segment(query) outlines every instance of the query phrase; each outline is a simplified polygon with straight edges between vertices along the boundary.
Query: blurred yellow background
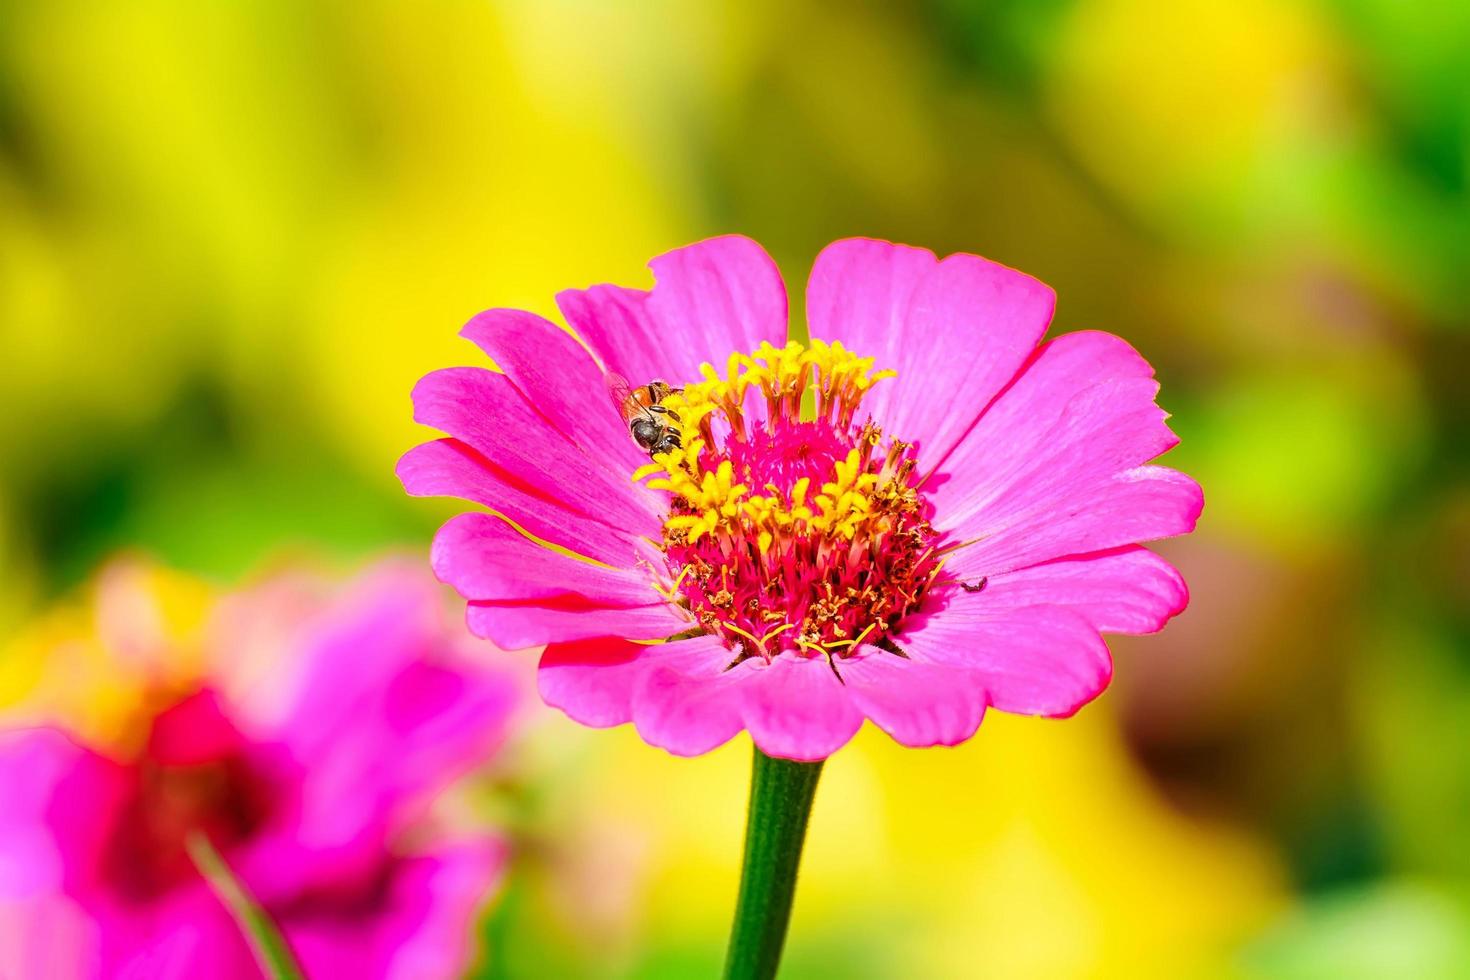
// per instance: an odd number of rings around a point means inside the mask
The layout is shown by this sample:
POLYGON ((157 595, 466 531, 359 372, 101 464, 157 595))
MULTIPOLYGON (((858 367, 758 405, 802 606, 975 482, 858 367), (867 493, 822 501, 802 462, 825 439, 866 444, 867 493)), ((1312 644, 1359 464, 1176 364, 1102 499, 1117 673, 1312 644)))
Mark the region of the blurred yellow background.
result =
MULTIPOLYGON (((27 696, 43 669, 34 660, 107 557, 139 551, 182 573, 174 591, 226 587, 293 554, 348 565, 391 546, 419 549, 454 506, 404 498, 391 467, 416 440, 406 395, 421 373, 479 357, 455 332, 478 309, 516 305, 554 316, 553 292, 602 280, 646 285, 648 257, 713 233, 745 232, 771 249, 795 294, 823 244, 855 233, 988 256, 1039 276, 1059 292, 1056 329, 1100 328, 1125 336, 1156 364, 1182 445, 1169 460, 1204 484, 1208 505, 1197 535, 1162 547, 1191 581, 1193 606, 1161 636, 1119 641, 1114 689, 1069 723, 993 717, 959 750, 904 751, 870 730, 826 766, 784 973, 786 977, 1470 977, 1470 427, 1470 4, 1384 0, 987 0, 900 4, 488 2, 0 2, 0 572, 1 702, 27 696)), ((717 972, 735 889, 750 747, 744 739, 699 760, 674 760, 624 732, 587 732, 546 709, 481 795, 488 819, 511 820, 522 848, 507 892, 485 913, 482 976, 678 977, 717 972)))

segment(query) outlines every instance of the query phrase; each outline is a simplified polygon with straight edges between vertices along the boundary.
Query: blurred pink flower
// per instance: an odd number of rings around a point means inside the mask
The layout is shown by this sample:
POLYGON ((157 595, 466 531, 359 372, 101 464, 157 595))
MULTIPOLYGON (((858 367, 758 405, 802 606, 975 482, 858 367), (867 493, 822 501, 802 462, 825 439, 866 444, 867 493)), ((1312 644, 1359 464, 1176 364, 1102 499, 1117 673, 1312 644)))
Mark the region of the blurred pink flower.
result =
POLYGON ((0 964, 22 976, 257 977, 260 972, 237 924, 195 869, 184 844, 190 831, 204 831, 244 886, 275 922, 310 977, 442 977, 458 975, 469 962, 476 911, 504 870, 504 842, 493 833, 452 831, 429 820, 428 806, 451 782, 493 751, 508 730, 517 688, 510 676, 478 665, 484 652, 464 649, 469 638, 446 619, 438 587, 408 564, 384 563, 335 595, 305 599, 315 582, 282 579, 226 603, 216 614, 206 655, 212 663, 197 686, 138 719, 148 734, 137 751, 116 752, 83 744, 60 726, 7 731, 0 738, 0 964))
POLYGON ((1054 293, 1038 280, 971 254, 938 259, 929 251, 860 238, 831 244, 817 260, 806 293, 811 345, 787 344, 787 299, 775 264, 754 241, 716 238, 665 254, 651 263, 658 283, 651 292, 604 285, 557 296, 562 311, 587 349, 570 334, 526 311, 492 310, 475 317, 463 331, 505 372, 464 367, 427 375, 414 390, 416 419, 452 436, 410 450, 397 469, 409 494, 457 495, 495 510, 541 540, 575 555, 547 549, 493 515, 465 514, 437 534, 432 563, 467 600, 472 631, 508 649, 548 644, 538 670, 543 699, 592 727, 632 722, 645 740, 679 755, 710 751, 744 728, 766 754, 807 761, 827 757, 869 719, 906 745, 957 744, 974 734, 986 708, 1064 717, 1104 690, 1112 674, 1101 632, 1154 632, 1187 604, 1187 590, 1176 570, 1136 543, 1192 531, 1203 503, 1200 488, 1183 474, 1147 463, 1177 443, 1158 405, 1151 367, 1122 339, 1098 331, 1042 340, 1054 308, 1054 293), (643 414, 652 465, 604 389, 657 401, 664 391, 639 387, 659 379, 679 390, 662 400, 677 416, 676 439, 657 447, 668 414, 643 414))

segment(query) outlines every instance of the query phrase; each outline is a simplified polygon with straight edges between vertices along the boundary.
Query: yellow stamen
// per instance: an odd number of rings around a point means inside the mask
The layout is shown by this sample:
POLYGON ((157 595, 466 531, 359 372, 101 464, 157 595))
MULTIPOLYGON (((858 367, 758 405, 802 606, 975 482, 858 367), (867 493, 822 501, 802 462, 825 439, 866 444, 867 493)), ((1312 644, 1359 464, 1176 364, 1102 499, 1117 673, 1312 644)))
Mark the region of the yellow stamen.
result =
POLYGON ((681 417, 684 446, 660 454, 633 475, 651 489, 666 491, 682 501, 684 513, 669 517, 668 530, 684 533, 691 544, 725 526, 743 525, 753 531, 760 550, 764 553, 782 530, 852 539, 872 512, 878 477, 866 471, 868 451, 877 439, 853 449, 835 465, 833 475, 809 505, 810 479, 800 478, 786 496, 770 485, 759 495, 736 481, 731 462, 723 459, 712 473, 701 466, 701 456, 707 443, 709 418, 718 411, 731 421, 735 438, 743 438, 741 409, 748 389, 755 387, 764 394, 771 413, 797 417, 804 393, 814 387, 817 399, 817 418, 847 426, 864 394, 878 381, 896 375, 890 370, 873 372, 873 358, 859 358, 837 342, 830 344, 815 339, 808 347, 793 341, 780 348, 764 342, 751 356, 736 352, 729 357, 724 378, 708 362, 700 367, 704 379, 665 399, 664 404, 681 417))

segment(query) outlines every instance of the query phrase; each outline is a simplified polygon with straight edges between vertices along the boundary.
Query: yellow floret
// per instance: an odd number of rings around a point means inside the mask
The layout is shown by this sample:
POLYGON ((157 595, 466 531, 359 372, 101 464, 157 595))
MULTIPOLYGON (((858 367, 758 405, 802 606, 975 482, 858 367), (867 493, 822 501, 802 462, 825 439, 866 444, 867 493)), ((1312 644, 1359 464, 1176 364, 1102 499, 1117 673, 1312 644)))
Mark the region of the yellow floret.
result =
POLYGON ((821 485, 821 492, 809 500, 811 480, 798 479, 788 496, 769 484, 760 495, 736 481, 731 461, 723 459, 713 472, 704 469, 700 461, 711 436, 710 417, 721 412, 738 436, 744 433, 743 406, 748 389, 756 388, 765 396, 771 415, 797 419, 805 392, 813 390, 817 416, 847 425, 862 397, 877 381, 894 376, 893 370, 873 371, 873 358, 859 358, 837 342, 812 341, 808 346, 793 341, 780 348, 764 341, 752 354, 731 353, 723 376, 709 362, 700 366, 702 379, 669 396, 663 404, 679 417, 683 446, 657 455, 633 474, 636 481, 646 480, 650 489, 667 491, 683 504, 665 523, 669 531, 683 534, 690 544, 735 527, 753 533, 761 553, 767 552, 779 533, 831 534, 851 540, 873 509, 870 498, 878 477, 864 471, 867 457, 856 447, 835 464, 831 480, 821 485))

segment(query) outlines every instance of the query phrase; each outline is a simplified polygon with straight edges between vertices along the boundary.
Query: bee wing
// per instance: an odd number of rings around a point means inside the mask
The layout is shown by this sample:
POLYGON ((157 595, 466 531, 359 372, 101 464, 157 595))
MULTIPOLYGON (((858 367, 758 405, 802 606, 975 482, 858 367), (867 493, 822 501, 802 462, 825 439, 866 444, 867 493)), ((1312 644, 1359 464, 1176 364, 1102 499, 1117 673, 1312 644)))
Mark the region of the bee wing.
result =
POLYGON ((626 378, 615 372, 609 372, 604 375, 604 385, 614 407, 626 421, 630 414, 628 407, 632 390, 626 378))

